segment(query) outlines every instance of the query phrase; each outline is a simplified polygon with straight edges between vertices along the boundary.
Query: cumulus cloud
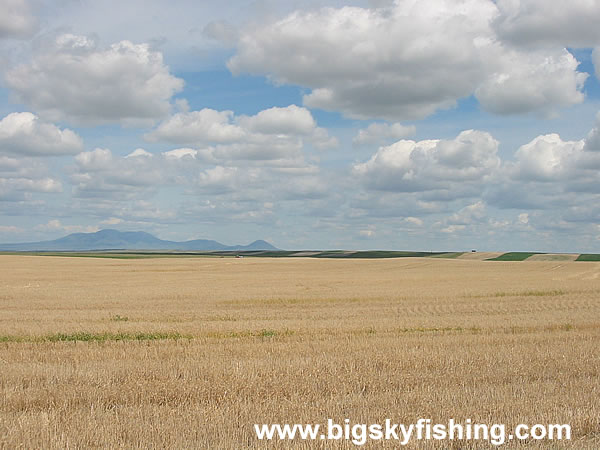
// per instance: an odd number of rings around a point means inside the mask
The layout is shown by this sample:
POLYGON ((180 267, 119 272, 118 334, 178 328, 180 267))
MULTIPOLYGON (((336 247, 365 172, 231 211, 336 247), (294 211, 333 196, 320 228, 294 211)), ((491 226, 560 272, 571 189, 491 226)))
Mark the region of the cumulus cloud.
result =
POLYGON ((600 112, 596 116, 596 123, 594 128, 590 132, 587 137, 585 145, 585 149, 589 151, 593 151, 600 152, 600 112))
POLYGON ((563 49, 559 51, 548 51, 544 53, 533 53, 527 54, 514 51, 506 52, 503 64, 476 89, 475 94, 482 106, 489 111, 500 114, 526 113, 532 111, 538 111, 546 115, 552 115, 561 107, 565 107, 583 102, 584 96, 582 89, 589 74, 577 72, 578 62, 567 50, 563 49))
POLYGON ((149 152, 142 148, 139 148, 128 154, 125 158, 140 157, 153 157, 152 153, 149 152))
MULTIPOLYGON (((186 153, 201 156, 204 160, 215 163, 225 160, 253 160, 257 161, 282 160, 296 160, 301 157, 301 151, 306 140, 319 149, 337 146, 337 139, 329 135, 326 129, 318 127, 311 113, 305 108, 291 105, 283 108, 275 107, 262 111, 252 116, 237 116, 231 111, 219 111, 208 109, 197 111, 181 111, 160 124, 155 130, 145 136, 147 140, 154 141, 164 141, 199 148, 195 151, 188 147, 186 153)), ((168 153, 173 156, 182 151, 178 149, 168 153)))
POLYGON ((597 146, 597 128, 593 129, 586 139, 575 141, 565 141, 557 134, 541 135, 519 148, 515 154, 515 162, 507 164, 507 169, 512 179, 522 182, 542 184, 546 186, 545 191, 558 200, 568 193, 583 193, 598 194, 598 186, 600 182, 600 152, 597 146))
POLYGON ((193 149, 187 148, 180 148, 178 149, 171 150, 162 153, 165 158, 170 159, 177 159, 175 160, 186 158, 191 158, 195 159, 199 151, 193 149))
POLYGON ((78 197, 118 198, 129 199, 148 191, 152 191, 162 183, 164 183, 165 171, 161 167, 161 162, 153 160, 155 158, 142 156, 132 157, 128 156, 124 157, 115 156, 110 149, 97 148, 92 151, 80 153, 74 157, 76 164, 71 173, 70 180, 73 187, 74 195, 78 197))
POLYGON ((522 180, 535 181, 555 182, 566 178, 570 178, 573 174, 568 172, 577 166, 583 155, 584 141, 563 141, 559 135, 555 133, 536 137, 530 142, 520 147, 517 151, 515 155, 517 163, 514 166, 514 176, 522 180))
MULTIPOLYGON (((130 223, 138 221, 157 223, 203 223, 222 224, 231 220, 274 225, 273 215, 286 204, 295 203, 294 210, 298 207, 296 201, 302 201, 303 212, 316 203, 325 203, 330 191, 327 180, 320 172, 318 167, 307 164, 302 158, 262 161, 238 160, 230 153, 236 149, 235 145, 199 149, 182 147, 149 155, 139 149, 122 157, 108 149, 97 149, 79 154, 74 158, 75 164, 69 168, 69 180, 72 187, 72 207, 78 209, 78 213, 107 220, 122 220, 130 223), (180 204, 169 199, 168 205, 162 204, 156 195, 165 191, 176 192, 183 197, 180 204)), ((248 157, 246 147, 242 147, 244 157, 248 157)))
POLYGON ((306 108, 302 108, 295 105, 291 105, 284 108, 275 107, 261 111, 254 116, 243 116, 239 119, 241 125, 251 131, 266 134, 281 134, 304 135, 309 135, 315 131, 316 123, 312 115, 306 108))
POLYGON ((592 57, 593 62, 595 69, 595 73, 598 80, 600 80, 600 45, 593 50, 592 57))
POLYGON ((27 205, 23 204, 23 207, 31 207, 35 194, 49 194, 63 192, 62 184, 60 180, 52 176, 48 173, 48 169, 41 159, 37 158, 2 156, 0 153, 0 202, 29 202, 27 205))
POLYGON ((237 116, 231 111, 218 111, 208 108, 198 111, 187 111, 179 112, 160 124, 154 131, 146 135, 147 139, 153 141, 161 140, 177 144, 196 145, 206 143, 229 143, 250 140, 266 135, 313 136, 319 132, 321 137, 329 139, 325 130, 318 128, 313 116, 306 108, 291 105, 283 108, 275 107, 261 111, 253 116, 237 116))
POLYGON ((386 123, 372 123, 367 128, 359 130, 353 141, 353 145, 368 145, 381 143, 384 141, 392 140, 394 141, 412 136, 416 133, 416 128, 414 125, 406 126, 399 123, 394 123, 390 124, 386 123))
POLYGON ((600 44, 600 5, 597 1, 583 0, 575 0, 553 3, 551 8, 546 0, 496 0, 500 12, 494 22, 494 27, 500 37, 519 45, 541 46, 554 45, 561 47, 593 47, 600 44))
POLYGON ((7 114, 0 122, 0 153, 24 156, 49 156, 74 154, 82 150, 83 144, 82 139, 75 133, 68 129, 61 129, 54 125, 43 121, 37 116, 29 112, 7 114))
POLYGON ((421 227, 424 225, 424 221, 422 219, 415 217, 406 217, 404 220, 406 223, 416 227, 421 227))
POLYGON ((233 111, 218 111, 206 108, 199 111, 183 112, 179 112, 160 124, 153 132, 147 135, 147 138, 152 141, 160 140, 178 144, 196 145, 211 142, 224 143, 237 141, 245 136, 244 130, 232 122, 234 115, 233 111))
POLYGON ((37 26, 37 21, 33 15, 28 0, 0 0, 0 11, 3 11, 0 15, 0 38, 22 38, 27 37, 33 34, 37 26))
POLYGON ((43 45, 33 54, 32 61, 9 70, 6 75, 6 83, 17 95, 20 101, 30 106, 37 112, 51 120, 70 120, 77 123, 90 124, 113 123, 130 124, 148 124, 169 114, 171 97, 183 88, 183 81, 170 74, 161 53, 150 49, 148 45, 122 41, 107 48, 100 47, 97 42, 87 37, 70 34, 63 34, 43 45))
POLYGON ((9 190, 32 192, 51 193, 62 192, 62 186, 60 181, 50 178, 35 179, 19 178, 8 178, 10 179, 0 178, 0 190, 5 192, 9 190))
POLYGON ((392 121, 423 118, 440 109, 453 107, 458 99, 471 95, 479 89, 479 98, 484 108, 501 113, 547 112, 583 101, 581 90, 585 76, 578 73, 576 60, 563 49, 564 45, 548 50, 519 49, 499 39, 493 26, 501 12, 493 0, 464 0, 458 5, 452 0, 397 0, 391 7, 377 8, 344 7, 305 12, 297 11, 279 20, 242 31, 238 40, 236 53, 227 64, 233 73, 266 74, 277 82, 305 86, 313 90, 303 98, 307 107, 339 111, 352 118, 381 118, 392 121), (520 101, 502 101, 508 92, 516 87, 520 101))
POLYGON ((515 153, 514 161, 506 161, 499 173, 498 184, 486 194, 488 203, 501 208, 508 208, 538 210, 558 210, 567 222, 578 220, 588 220, 600 214, 600 202, 598 186, 600 185, 600 148, 598 148, 597 131, 600 124, 600 118, 595 128, 588 134, 587 138, 573 141, 563 140, 561 136, 555 133, 538 136, 520 147, 515 153))
POLYGON ((454 225, 468 225, 474 223, 472 222, 481 221, 485 217, 486 213, 486 206, 484 202, 480 201, 475 203, 468 205, 464 207, 454 214, 450 216, 447 220, 450 223, 454 225))
POLYGON ((112 159, 112 153, 109 149, 105 149, 97 148, 95 150, 78 154, 75 158, 76 161, 80 167, 88 171, 99 171, 111 167, 112 159))
POLYGON ((381 147, 367 162, 354 165, 353 173, 360 177, 365 186, 370 189, 395 192, 411 192, 444 191, 452 198, 460 197, 468 188, 481 183, 499 167, 501 161, 497 155, 498 143, 489 133, 473 130, 467 130, 459 134, 454 140, 430 140, 420 141, 402 140, 388 146, 381 147))

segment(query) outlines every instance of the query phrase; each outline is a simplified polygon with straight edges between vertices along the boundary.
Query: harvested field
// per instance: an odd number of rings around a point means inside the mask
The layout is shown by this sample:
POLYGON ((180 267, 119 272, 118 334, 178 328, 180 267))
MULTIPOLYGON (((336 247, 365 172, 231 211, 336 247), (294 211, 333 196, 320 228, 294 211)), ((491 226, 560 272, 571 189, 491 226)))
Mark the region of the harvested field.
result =
POLYGON ((494 258, 502 255, 504 253, 500 252, 465 252, 456 259, 477 260, 484 260, 494 258))
MULTIPOLYGON (((346 417, 357 423, 383 422, 387 417, 398 423, 412 423, 423 417, 442 423, 451 419, 508 424, 569 423, 573 430, 572 442, 511 442, 502 448, 552 448, 595 449, 600 443, 600 262, 578 263, 568 261, 508 262, 422 258, 375 259, 247 258, 114 259, 19 256, 0 256, 0 448, 266 448, 253 432, 254 423, 325 423, 329 417, 342 424, 346 417)), ((354 448, 349 441, 272 442, 268 448, 354 448)), ((406 448, 491 448, 487 443, 443 442, 436 444, 415 441, 406 448)), ((381 447, 376 441, 365 448, 381 447)))

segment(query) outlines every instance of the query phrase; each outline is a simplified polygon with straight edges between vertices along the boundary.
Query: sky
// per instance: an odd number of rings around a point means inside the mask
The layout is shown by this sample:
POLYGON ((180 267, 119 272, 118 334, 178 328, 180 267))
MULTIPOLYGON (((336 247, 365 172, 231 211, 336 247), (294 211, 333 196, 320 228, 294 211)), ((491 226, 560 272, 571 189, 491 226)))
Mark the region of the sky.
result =
POLYGON ((91 232, 106 228, 148 232, 166 240, 213 239, 232 246, 263 238, 282 249, 374 249, 440 251, 503 251, 600 252, 600 0, 574 0, 549 4, 544 0, 289 0, 175 1, 139 0, 0 0, 0 243, 54 239, 73 232, 91 232))

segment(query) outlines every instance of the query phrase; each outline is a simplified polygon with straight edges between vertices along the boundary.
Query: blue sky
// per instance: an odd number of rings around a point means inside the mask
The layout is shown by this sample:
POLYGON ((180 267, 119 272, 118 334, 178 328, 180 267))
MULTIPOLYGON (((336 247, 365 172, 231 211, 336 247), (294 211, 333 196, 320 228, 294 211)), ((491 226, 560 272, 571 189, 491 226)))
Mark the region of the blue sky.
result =
POLYGON ((550 13, 542 0, 470 0, 288 1, 176 2, 142 1, 0 0, 0 217, 0 242, 35 241, 106 228, 147 231, 167 240, 206 238, 237 245, 263 238, 285 249, 530 250, 535 251, 600 252, 600 33, 600 3, 581 0, 555 5, 550 13))

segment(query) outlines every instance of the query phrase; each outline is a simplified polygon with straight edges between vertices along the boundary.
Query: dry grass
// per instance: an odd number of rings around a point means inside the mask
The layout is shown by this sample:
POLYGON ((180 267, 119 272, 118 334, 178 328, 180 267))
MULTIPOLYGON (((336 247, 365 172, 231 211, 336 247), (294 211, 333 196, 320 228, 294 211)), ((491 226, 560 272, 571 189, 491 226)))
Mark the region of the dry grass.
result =
MULTIPOLYGON (((442 423, 450 418, 502 423, 571 423, 574 441, 559 443, 555 448, 600 448, 600 263, 548 262, 492 262, 434 259, 348 260, 296 259, 172 259, 130 260, 2 256, 0 260, 0 401, 0 447, 11 448, 264 448, 266 444, 254 438, 253 423, 323 423, 329 418, 342 422, 347 417, 355 423, 383 422, 385 418, 410 423, 423 416, 442 423), (47 339, 52 336, 92 336, 87 339, 47 339)), ((295 442, 287 446, 298 448, 352 447, 350 443, 295 442)), ((525 444, 528 448, 548 448, 548 442, 525 444)), ((423 442, 408 448, 428 448, 423 442)), ((464 442, 453 448, 469 448, 464 442)))
POLYGON ((466 252, 464 253, 458 257, 458 259, 471 260, 484 260, 494 258, 502 255, 504 253, 502 252, 466 252))

